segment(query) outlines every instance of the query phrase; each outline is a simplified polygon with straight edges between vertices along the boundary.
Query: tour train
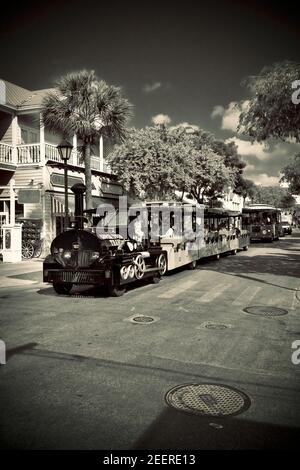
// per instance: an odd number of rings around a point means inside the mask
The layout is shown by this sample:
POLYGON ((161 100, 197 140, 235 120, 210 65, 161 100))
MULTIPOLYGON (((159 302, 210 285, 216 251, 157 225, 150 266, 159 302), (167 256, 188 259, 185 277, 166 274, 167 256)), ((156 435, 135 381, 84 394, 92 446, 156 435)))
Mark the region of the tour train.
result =
POLYGON ((45 259, 43 265, 43 281, 52 284, 55 291, 59 294, 69 294, 74 285, 91 285, 102 287, 112 296, 120 296, 124 294, 127 284, 149 277, 156 284, 164 274, 184 265, 194 270, 198 259, 212 257, 218 259, 222 253, 236 254, 238 250, 247 250, 250 243, 248 232, 242 228, 242 218, 241 213, 219 209, 205 209, 199 205, 168 202, 158 202, 148 203, 130 208, 131 216, 126 212, 127 221, 123 220, 120 210, 114 213, 114 223, 107 222, 110 214, 106 212, 100 217, 96 211, 85 211, 95 223, 89 228, 84 228, 83 195, 86 187, 80 183, 72 187, 75 197, 75 221, 71 227, 56 237, 51 244, 51 252, 45 259))
POLYGON ((269 241, 278 240, 280 236, 284 236, 283 229, 281 225, 281 210, 274 207, 261 204, 253 204, 242 209, 243 227, 249 231, 251 241, 269 241))

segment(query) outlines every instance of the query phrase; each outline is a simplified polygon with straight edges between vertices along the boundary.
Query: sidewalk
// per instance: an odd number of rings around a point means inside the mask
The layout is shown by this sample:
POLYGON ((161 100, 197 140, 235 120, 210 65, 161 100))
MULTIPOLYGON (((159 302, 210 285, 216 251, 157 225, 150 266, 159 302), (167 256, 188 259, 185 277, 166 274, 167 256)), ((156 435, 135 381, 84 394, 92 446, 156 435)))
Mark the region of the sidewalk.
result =
POLYGON ((39 277, 39 273, 42 273, 42 259, 33 259, 33 260, 18 262, 20 263, 0 263, 0 288, 7 287, 32 284, 39 282, 41 275, 39 277))

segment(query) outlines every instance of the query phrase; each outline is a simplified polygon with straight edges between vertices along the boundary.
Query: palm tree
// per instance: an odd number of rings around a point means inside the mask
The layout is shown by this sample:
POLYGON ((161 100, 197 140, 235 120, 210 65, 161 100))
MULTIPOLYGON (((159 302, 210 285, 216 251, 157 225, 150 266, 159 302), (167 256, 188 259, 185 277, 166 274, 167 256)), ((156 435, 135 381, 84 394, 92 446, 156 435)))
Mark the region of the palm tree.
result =
POLYGON ((104 80, 99 80, 94 71, 84 70, 68 74, 58 80, 53 91, 49 92, 44 99, 42 105, 42 117, 44 125, 52 132, 60 132, 66 137, 76 135, 83 143, 83 152, 85 171, 86 197, 86 209, 92 208, 91 161, 91 147, 99 137, 105 136, 115 141, 122 141, 126 136, 126 123, 131 114, 132 105, 122 96, 120 88, 107 84, 104 80))

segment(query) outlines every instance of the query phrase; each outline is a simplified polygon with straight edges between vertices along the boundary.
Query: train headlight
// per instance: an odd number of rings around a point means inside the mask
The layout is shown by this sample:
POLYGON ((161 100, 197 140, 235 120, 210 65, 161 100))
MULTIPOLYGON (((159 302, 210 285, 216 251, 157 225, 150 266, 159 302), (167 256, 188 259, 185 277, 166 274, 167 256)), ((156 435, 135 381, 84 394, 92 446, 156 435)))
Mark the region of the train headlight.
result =
POLYGON ((269 233, 272 231, 269 229, 266 231, 269 233))
POLYGON ((66 259, 70 259, 72 255, 70 251, 65 251, 63 255, 64 258, 66 259))
POLYGON ((262 231, 263 235, 264 235, 268 232, 265 230, 262 231))
POLYGON ((96 260, 99 259, 100 255, 100 253, 98 252, 93 252, 91 258, 92 260, 96 260))

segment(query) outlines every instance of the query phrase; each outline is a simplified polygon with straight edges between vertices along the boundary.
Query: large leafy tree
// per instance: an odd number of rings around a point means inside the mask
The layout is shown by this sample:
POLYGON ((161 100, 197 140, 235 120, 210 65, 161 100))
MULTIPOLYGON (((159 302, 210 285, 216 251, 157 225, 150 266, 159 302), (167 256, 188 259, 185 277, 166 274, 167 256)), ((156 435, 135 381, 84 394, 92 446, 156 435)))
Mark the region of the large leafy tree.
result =
POLYGON ((91 149, 96 140, 102 135, 114 140, 123 140, 126 135, 126 123, 131 114, 131 105, 122 95, 120 88, 108 84, 104 81, 99 79, 93 71, 84 70, 68 74, 58 80, 54 90, 48 93, 43 102, 42 109, 42 115, 45 126, 52 131, 62 132, 66 138, 75 134, 82 142, 85 171, 86 195, 86 208, 92 208, 91 161, 91 149))
POLYGON ((288 193, 286 193, 282 198, 280 203, 280 207, 283 208, 287 209, 291 209, 296 206, 296 201, 292 194, 288 193))
POLYGON ((240 118, 239 129, 249 136, 253 140, 260 141, 264 141, 270 138, 276 138, 285 141, 289 139, 294 139, 300 143, 300 105, 299 101, 300 89, 300 64, 287 61, 280 63, 276 63, 270 67, 265 67, 258 76, 251 76, 244 80, 244 84, 250 92, 251 96, 245 111, 241 113, 240 118))
POLYGON ((253 181, 245 178, 240 174, 236 177, 236 181, 235 192, 236 193, 240 195, 244 198, 250 198, 250 200, 253 200, 255 195, 256 189, 256 187, 253 181))
POLYGON ((199 203, 203 203, 207 200, 215 200, 222 196, 225 189, 234 184, 234 175, 231 168, 225 165, 224 158, 216 153, 209 147, 204 147, 199 151, 195 152, 193 160, 193 168, 192 172, 193 176, 193 180, 190 193, 199 203))
POLYGON ((123 144, 116 146, 110 155, 110 162, 113 170, 119 177, 125 188, 132 196, 150 199, 176 197, 176 191, 180 191, 182 195, 186 192, 192 195, 200 204, 206 198, 216 197, 220 195, 225 186, 232 182, 232 170, 226 167, 223 157, 217 154, 206 144, 200 150, 195 141, 195 135, 187 133, 182 129, 171 130, 162 125, 138 130, 132 129, 128 138, 123 144))
POLYGON ((123 144, 115 146, 112 152, 109 156, 109 159, 113 172, 118 175, 120 181, 130 196, 147 199, 152 199, 173 197, 176 190, 185 188, 190 185, 190 175, 188 171, 189 153, 183 142, 170 142, 168 131, 162 126, 155 126, 142 129, 131 129, 128 137, 123 144))
POLYGON ((193 137, 193 141, 196 149, 200 151, 200 155, 205 159, 205 155, 211 155, 211 163, 212 169, 217 163, 220 165, 221 177, 220 179, 216 178, 214 184, 211 180, 211 185, 204 194, 207 197, 215 199, 222 196, 224 190, 224 186, 231 186, 231 189, 238 194, 245 193, 245 187, 250 188, 250 182, 247 183, 243 176, 243 171, 246 165, 242 160, 239 154, 237 145, 233 142, 226 142, 216 139, 214 135, 200 129, 199 131, 195 131, 193 137), (224 172, 223 164, 225 165, 226 171, 224 172), (216 155, 220 157, 222 158, 216 158, 216 155))
POLYGON ((292 194, 300 194, 300 153, 297 153, 291 160, 283 169, 282 172, 283 174, 282 181, 285 181, 289 183, 289 189, 292 194))
POLYGON ((282 202, 288 194, 288 190, 279 186, 268 186, 270 187, 262 186, 255 186, 255 189, 253 197, 253 203, 264 204, 273 206, 278 207, 282 207, 282 202))

